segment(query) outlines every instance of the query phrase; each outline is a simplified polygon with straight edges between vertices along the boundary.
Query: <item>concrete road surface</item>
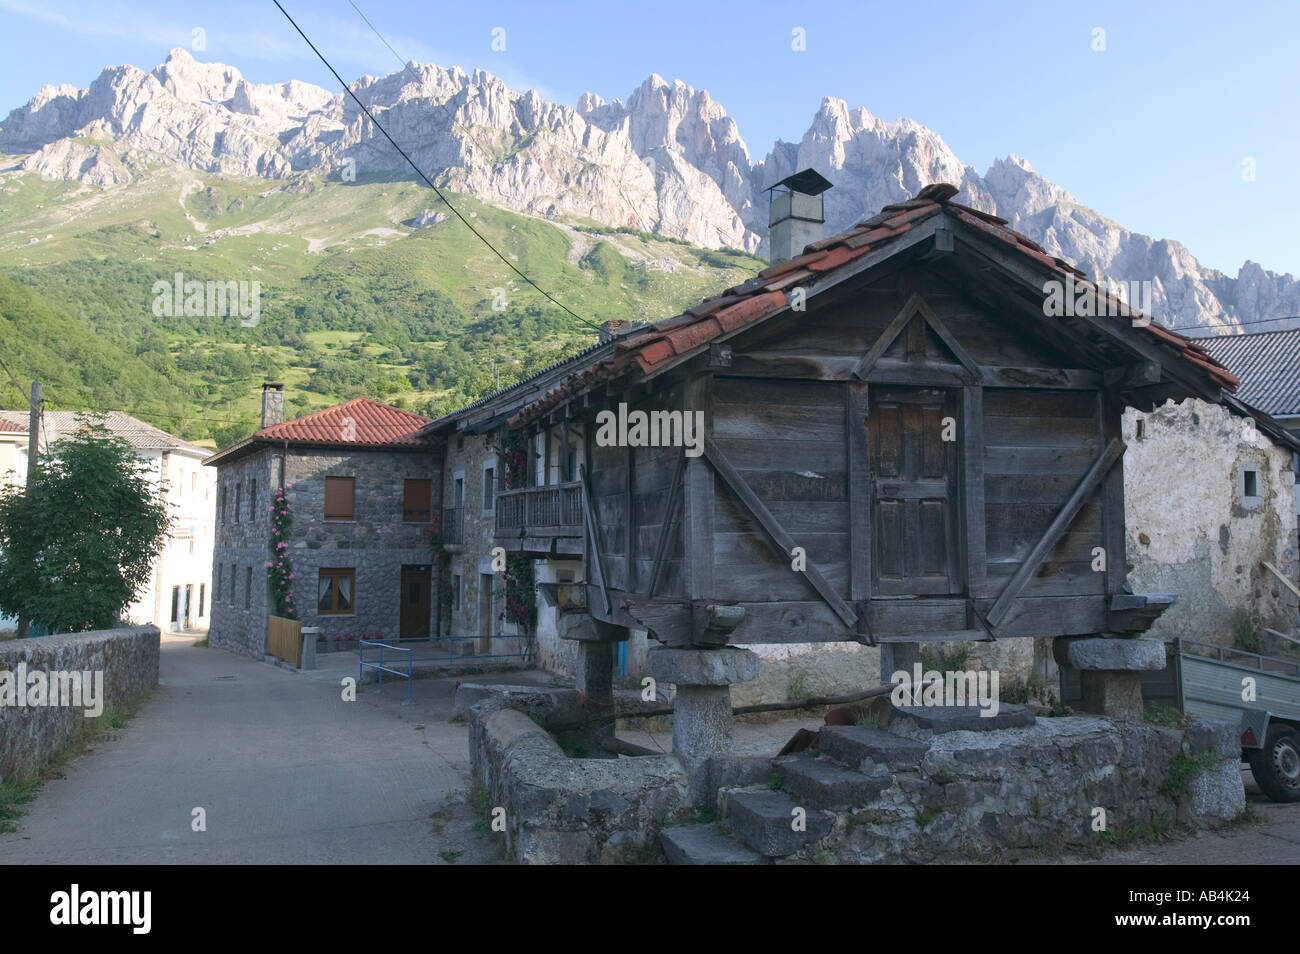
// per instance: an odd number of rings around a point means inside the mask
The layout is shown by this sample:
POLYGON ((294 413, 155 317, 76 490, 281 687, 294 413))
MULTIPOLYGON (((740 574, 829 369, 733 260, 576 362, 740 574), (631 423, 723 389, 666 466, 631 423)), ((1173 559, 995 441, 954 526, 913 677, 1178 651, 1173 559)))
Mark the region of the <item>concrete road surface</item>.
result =
POLYGON ((491 834, 472 831, 474 815, 465 803, 468 778, 467 726, 447 723, 455 680, 418 680, 413 703, 407 704, 405 680, 386 685, 382 693, 364 685, 353 703, 341 700, 340 677, 356 674, 354 654, 349 668, 301 675, 219 650, 193 647, 194 637, 163 638, 159 688, 127 724, 94 750, 68 763, 62 777, 45 783, 19 822, 19 832, 0 836, 0 863, 436 863, 496 860, 491 834), (191 830, 196 807, 205 810, 207 831, 191 830))

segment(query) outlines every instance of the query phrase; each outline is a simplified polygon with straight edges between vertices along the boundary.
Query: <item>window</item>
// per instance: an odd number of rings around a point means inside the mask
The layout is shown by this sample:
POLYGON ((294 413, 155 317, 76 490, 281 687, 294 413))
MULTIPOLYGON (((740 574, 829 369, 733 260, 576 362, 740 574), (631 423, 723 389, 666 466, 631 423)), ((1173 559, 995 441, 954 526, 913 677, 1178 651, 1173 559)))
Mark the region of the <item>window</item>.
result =
POLYGON ((226 490, 223 486, 219 491, 218 506, 219 518, 220 522, 224 522, 226 518, 226 490))
POLYGON ((325 477, 324 519, 329 520, 354 520, 354 502, 355 478, 349 477, 325 477))
POLYGON ((1252 510, 1259 508, 1262 504, 1261 493, 1262 489, 1258 465, 1251 463, 1242 463, 1239 471, 1240 475, 1238 479, 1238 503, 1243 509, 1252 510))
POLYGON ((431 481, 426 479, 408 479, 404 481, 403 506, 403 522, 426 523, 430 521, 431 501, 431 481))
POLYGON ((214 585, 214 600, 219 599, 222 591, 223 568, 223 564, 216 564, 216 577, 214 585))
POLYGON ((453 609, 459 611, 461 607, 461 576, 457 574, 453 576, 453 609))
POLYGON ((178 473, 179 473, 178 479, 176 487, 178 497, 183 496, 185 472, 183 468, 181 468, 178 473))
POLYGON ((317 613, 323 615, 352 614, 353 604, 355 577, 355 570, 350 568, 324 569, 319 570, 317 613))
POLYGON ((241 501, 242 497, 242 485, 238 481, 235 486, 235 498, 233 512, 233 518, 234 522, 239 522, 240 518, 241 501))
POLYGON ((237 577, 237 568, 236 564, 232 563, 230 573, 230 600, 233 605, 236 597, 237 577))
POLYGON ((246 568, 245 581, 245 590, 244 607, 246 610, 250 608, 251 604, 252 566, 246 568))
POLYGON ((199 594, 198 617, 204 617, 206 588, 206 584, 200 582, 199 589, 199 594))
POLYGON ((250 481, 249 502, 249 518, 250 522, 255 521, 257 516, 256 507, 256 492, 257 484, 255 479, 250 481))
POLYGON ((483 473, 483 510, 484 514, 488 514, 493 513, 495 493, 495 461, 489 466, 485 466, 483 473))
POLYGON ((194 492, 197 490, 197 483, 198 471, 191 472, 191 491, 194 492))
POLYGON ((464 503, 464 478, 463 474, 458 474, 454 480, 453 507, 458 509, 463 507, 464 503))

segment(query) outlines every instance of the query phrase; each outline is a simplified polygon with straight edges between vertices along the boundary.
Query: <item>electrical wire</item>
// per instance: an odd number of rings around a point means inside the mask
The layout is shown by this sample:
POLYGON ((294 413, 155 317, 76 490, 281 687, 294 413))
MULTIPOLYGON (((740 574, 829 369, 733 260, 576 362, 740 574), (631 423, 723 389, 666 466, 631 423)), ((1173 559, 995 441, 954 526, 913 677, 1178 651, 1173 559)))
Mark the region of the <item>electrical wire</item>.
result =
POLYGON ((312 42, 285 9, 278 0, 272 1, 343 88, 366 117, 457 218, 514 273, 522 280, 549 301, 578 321, 596 331, 600 331, 599 326, 581 316, 550 294, 515 265, 454 206, 428 176, 421 170, 361 101, 326 58, 312 42))

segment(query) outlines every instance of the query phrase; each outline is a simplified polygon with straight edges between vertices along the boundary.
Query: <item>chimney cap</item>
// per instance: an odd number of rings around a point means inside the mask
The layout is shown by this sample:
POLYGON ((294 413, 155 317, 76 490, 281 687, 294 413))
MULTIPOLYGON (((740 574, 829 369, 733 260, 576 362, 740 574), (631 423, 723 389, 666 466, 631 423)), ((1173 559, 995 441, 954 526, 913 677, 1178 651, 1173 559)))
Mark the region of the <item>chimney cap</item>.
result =
POLYGON ((285 385, 281 382, 268 382, 263 383, 262 387, 264 391, 271 390, 283 390, 285 385))
POLYGON ((770 192, 780 187, 785 187, 790 191, 812 196, 817 196, 831 188, 834 185, 813 169, 809 168, 792 174, 781 180, 766 190, 770 192))

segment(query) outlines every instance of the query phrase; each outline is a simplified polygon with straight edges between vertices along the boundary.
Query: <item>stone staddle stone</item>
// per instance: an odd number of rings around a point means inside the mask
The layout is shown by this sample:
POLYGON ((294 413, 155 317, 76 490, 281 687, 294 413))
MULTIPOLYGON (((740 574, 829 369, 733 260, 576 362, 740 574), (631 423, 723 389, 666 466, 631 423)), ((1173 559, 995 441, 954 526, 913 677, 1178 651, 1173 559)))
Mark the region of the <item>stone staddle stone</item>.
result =
POLYGON ((658 648, 647 653, 647 672, 658 681, 675 684, 672 749, 687 771, 692 799, 700 805, 711 802, 715 794, 715 781, 710 774, 710 760, 730 751, 733 720, 729 689, 730 684, 755 679, 759 671, 759 658, 751 651, 732 648, 691 650, 658 648))
POLYGON ((1166 665, 1166 652, 1162 640, 1147 637, 1126 638, 1084 637, 1080 638, 1057 639, 1056 648, 1057 662, 1085 672, 1094 671, 1112 671, 1133 672, 1164 669, 1166 665))
POLYGON ((706 686, 723 687, 757 678, 760 664, 759 657, 751 651, 728 647, 716 649, 684 649, 658 648, 650 650, 647 655, 647 672, 658 681, 670 683, 679 686, 706 686))

